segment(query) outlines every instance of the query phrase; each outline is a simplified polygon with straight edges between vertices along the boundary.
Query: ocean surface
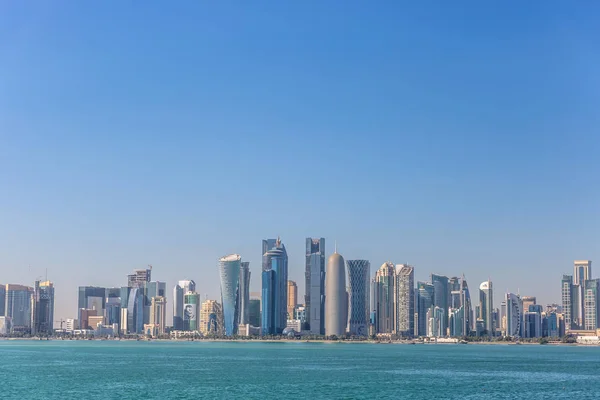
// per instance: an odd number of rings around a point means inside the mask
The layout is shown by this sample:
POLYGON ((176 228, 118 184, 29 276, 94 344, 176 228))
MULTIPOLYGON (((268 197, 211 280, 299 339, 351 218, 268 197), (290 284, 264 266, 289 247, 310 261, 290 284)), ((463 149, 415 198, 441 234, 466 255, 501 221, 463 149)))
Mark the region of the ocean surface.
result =
POLYGON ((515 345, 458 345, 448 344, 416 345, 341 343, 177 342, 50 341, 46 342, 1 340, 0 345, 0 399, 305 399, 524 399, 600 399, 600 347, 515 345))

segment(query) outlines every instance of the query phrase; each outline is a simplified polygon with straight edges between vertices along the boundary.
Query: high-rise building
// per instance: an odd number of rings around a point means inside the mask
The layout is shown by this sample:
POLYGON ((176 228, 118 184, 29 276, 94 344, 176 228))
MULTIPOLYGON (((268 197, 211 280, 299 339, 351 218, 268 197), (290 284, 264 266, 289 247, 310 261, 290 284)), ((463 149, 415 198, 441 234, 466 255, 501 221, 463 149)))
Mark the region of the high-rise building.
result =
POLYGON ((523 307, 521 298, 517 295, 512 293, 507 293, 505 297, 506 305, 506 322, 507 330, 506 335, 513 337, 522 337, 523 307))
POLYGON ((600 288, 599 284, 600 280, 596 279, 589 279, 584 282, 585 287, 584 290, 584 330, 595 330, 599 327, 600 317, 599 313, 600 309, 599 293, 598 292, 600 288))
POLYGON ((572 283, 579 285, 583 287, 586 280, 592 279, 592 272, 591 270, 592 266, 592 262, 589 260, 575 260, 574 263, 574 276, 573 274, 574 282, 572 283))
POLYGON ((32 311, 31 309, 32 319, 31 329, 33 335, 52 335, 54 330, 54 288, 52 282, 48 281, 43 282, 35 281, 32 303, 32 311))
POLYGON ((0 284, 0 316, 5 316, 6 306, 6 285, 4 284, 0 284))
POLYGON ((294 310, 298 304, 297 297, 298 299, 297 292, 297 285, 295 281, 288 280, 287 287, 288 292, 287 311, 288 319, 294 319, 293 314, 294 316, 294 310))
POLYGON ((414 287, 414 267, 404 264, 400 264, 396 266, 395 273, 394 290, 395 294, 394 298, 395 320, 395 331, 397 335, 409 337, 414 335, 414 302, 415 298, 414 287))
POLYGON ((161 296, 153 297, 152 296, 151 303, 150 324, 157 326, 158 330, 158 334, 161 335, 165 333, 166 323, 166 310, 167 302, 165 297, 161 296))
POLYGON ((345 269, 345 262, 342 256, 336 251, 329 257, 326 270, 325 299, 325 334, 328 336, 341 336, 346 333, 347 319, 347 309, 348 311, 346 288, 345 278, 346 274, 345 269))
POLYGON ((528 311, 524 311, 523 316, 523 321, 522 336, 526 338, 535 338, 542 337, 542 314, 541 310, 535 310, 533 306, 532 309, 528 311))
POLYGON ((573 277, 569 275, 563 275, 561 282, 561 290, 562 306, 565 324, 566 331, 573 329, 573 325, 572 321, 573 317, 573 277))
POLYGON ((105 306, 106 298, 106 288, 102 287, 84 286, 80 286, 78 289, 78 310, 85 309, 92 309, 97 311, 97 315, 104 315, 105 306))
POLYGON ((150 266, 146 269, 138 269, 134 270, 133 274, 128 274, 128 287, 135 287, 139 288, 143 287, 145 282, 151 282, 151 275, 152 267, 150 266))
POLYGON ((524 312, 529 310, 530 305, 536 305, 536 297, 534 296, 521 296, 521 299, 523 304, 523 308, 524 312))
POLYGON ((366 260, 347 260, 348 291, 348 301, 349 305, 348 314, 348 325, 347 329, 350 335, 359 336, 367 336, 369 323, 369 303, 370 283, 369 279, 370 275, 370 262, 366 260))
POLYGON ((248 324, 249 316, 250 286, 250 282, 251 274, 249 267, 249 262, 241 262, 239 283, 238 300, 238 323, 244 325, 248 324))
POLYGON ((427 336, 428 328, 428 318, 427 313, 433 306, 434 288, 432 284, 424 282, 417 282, 416 298, 417 316, 418 323, 417 330, 417 335, 422 336, 427 336))
POLYGON ((143 324, 150 324, 150 316, 152 301, 153 297, 166 297, 166 283, 157 281, 149 281, 147 282, 141 282, 138 287, 142 290, 143 298, 143 324))
POLYGON ((199 294, 189 291, 184 296, 183 326, 182 330, 187 331, 195 331, 199 330, 198 322, 198 318, 200 314, 200 298, 199 294))
POLYGON ((463 274, 461 281, 461 305, 464 309, 463 331, 463 335, 468 336, 471 331, 472 322, 471 321, 472 308, 472 304, 469 290, 467 282, 463 274))
POLYGON ((185 293, 192 292, 196 292, 196 283, 192 280, 182 280, 174 287, 173 294, 173 330, 183 330, 184 297, 185 293))
POLYGON ((493 303, 493 291, 492 282, 489 280, 481 283, 479 290, 480 298, 480 303, 478 319, 480 319, 483 321, 484 331, 489 336, 494 336, 495 332, 495 327, 493 315, 494 310, 493 303))
POLYGON ((5 286, 6 294, 6 309, 5 316, 10 318, 11 320, 12 331, 26 332, 30 332, 31 328, 31 313, 32 297, 34 289, 30 287, 16 284, 8 284, 5 286))
POLYGON ((207 335, 220 335, 223 333, 222 328, 223 317, 222 312, 222 308, 220 304, 215 300, 206 300, 202 303, 200 313, 200 323, 199 330, 202 334, 207 335))
POLYGON ((446 314, 440 307, 434 306, 428 310, 427 315, 428 325, 427 336, 432 337, 441 337, 445 335, 443 328, 444 321, 446 314))
POLYGON ((377 297, 375 307, 376 333, 385 334, 392 334, 395 328, 394 307, 394 284, 395 266, 390 262, 386 262, 377 270, 375 277, 375 286, 374 293, 377 297))
MULTIPOLYGON (((126 302, 127 306, 127 317, 126 332, 130 334, 139 334, 143 332, 144 318, 144 297, 142 288, 135 287, 131 287, 127 294, 126 302)), ((123 323, 123 318, 121 322, 123 323)))
MULTIPOLYGON (((274 241, 274 246, 263 253, 262 265, 263 275, 263 283, 262 287, 263 291, 262 305, 262 319, 264 323, 262 326, 262 334, 281 334, 286 327, 287 323, 287 287, 288 265, 288 256, 284 245, 279 238, 274 241)), ((267 248, 272 243, 272 239, 263 240, 263 249, 267 248)))
POLYGON ((325 239, 306 238, 306 256, 305 279, 305 303, 307 323, 305 325, 304 329, 310 330, 312 334, 325 335, 325 318, 324 320, 325 309, 325 239))
POLYGON ((237 334, 237 312, 236 308, 239 285, 239 280, 241 264, 241 257, 237 254, 233 254, 219 258, 220 288, 221 286, 221 301, 223 317, 223 335, 230 336, 237 334))
POLYGON ((436 311, 436 315, 437 317, 441 311, 443 313, 443 317, 440 317, 441 322, 441 335, 445 336, 447 331, 448 325, 448 312, 450 304, 449 300, 450 294, 449 278, 448 277, 435 274, 431 274, 431 283, 434 287, 434 294, 433 303, 434 307, 438 307, 440 310, 436 311))
POLYGON ((248 322, 251 326, 256 327, 261 327, 261 302, 260 298, 256 299, 257 298, 251 298, 249 304, 249 318, 248 322))

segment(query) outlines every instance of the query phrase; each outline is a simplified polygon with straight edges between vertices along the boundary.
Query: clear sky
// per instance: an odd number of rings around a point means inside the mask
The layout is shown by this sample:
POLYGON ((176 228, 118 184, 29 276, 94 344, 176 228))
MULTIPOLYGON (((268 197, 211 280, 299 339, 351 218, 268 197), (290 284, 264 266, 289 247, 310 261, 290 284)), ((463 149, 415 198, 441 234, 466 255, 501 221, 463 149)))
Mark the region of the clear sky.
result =
POLYGON ((0 283, 30 283, 48 269, 48 278, 56 283, 56 319, 75 316, 78 285, 122 286, 130 270, 152 264, 154 279, 168 282, 169 292, 178 279, 192 278, 209 298, 220 297, 216 258, 236 251, 251 264, 253 291, 260 286, 261 239, 280 235, 289 253, 289 277, 298 281, 301 296, 304 292, 304 241, 306 236, 325 237, 331 253, 335 239, 343 257, 370 259, 373 271, 386 260, 414 265, 418 281, 432 274, 465 275, 473 289, 490 276, 495 286, 497 303, 505 290, 536 296, 543 303, 560 300, 559 283, 562 273, 572 273, 573 259, 600 260, 600 169, 597 162, 600 149, 600 3, 556 1, 478 2, 257 1, 163 2, 129 0, 96 2, 66 1, 0 2, 0 283))

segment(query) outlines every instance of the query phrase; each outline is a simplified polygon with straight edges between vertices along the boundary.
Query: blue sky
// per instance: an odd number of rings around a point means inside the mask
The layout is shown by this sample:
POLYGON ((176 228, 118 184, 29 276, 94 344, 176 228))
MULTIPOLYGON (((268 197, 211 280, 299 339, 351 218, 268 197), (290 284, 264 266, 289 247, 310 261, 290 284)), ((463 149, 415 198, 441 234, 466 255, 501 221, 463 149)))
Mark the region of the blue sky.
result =
POLYGON ((253 289, 259 285, 261 239, 280 235, 290 254, 290 275, 304 292, 304 237, 325 237, 332 252, 334 239, 344 257, 370 259, 373 271, 386 260, 414 264, 417 279, 425 280, 431 272, 466 276, 472 288, 490 276, 497 291, 496 302, 506 289, 536 296, 543 303, 559 300, 560 274, 571 273, 573 259, 599 260, 599 185, 600 27, 600 5, 581 1, 576 8, 562 1, 431 3, 330 1, 282 2, 176 2, 109 1, 105 2, 3 2, 0 6, 0 283, 30 283, 47 269, 57 288, 57 317, 74 316, 77 285, 124 285, 129 271, 152 263, 155 277, 171 286, 179 279, 196 279, 199 291, 213 299, 219 296, 216 258, 235 251, 251 264, 253 289))

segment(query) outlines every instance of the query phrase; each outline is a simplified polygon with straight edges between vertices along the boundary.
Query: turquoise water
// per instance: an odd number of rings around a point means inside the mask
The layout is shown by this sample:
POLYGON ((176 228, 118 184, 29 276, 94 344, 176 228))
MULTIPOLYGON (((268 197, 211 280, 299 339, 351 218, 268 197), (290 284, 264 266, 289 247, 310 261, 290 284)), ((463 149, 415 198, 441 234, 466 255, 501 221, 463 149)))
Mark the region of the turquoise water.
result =
POLYGON ((354 399, 359 398, 404 399, 600 399, 600 348, 580 347, 473 345, 412 345, 328 343, 160 342, 70 342, 0 341, 0 399, 234 399, 354 399))

